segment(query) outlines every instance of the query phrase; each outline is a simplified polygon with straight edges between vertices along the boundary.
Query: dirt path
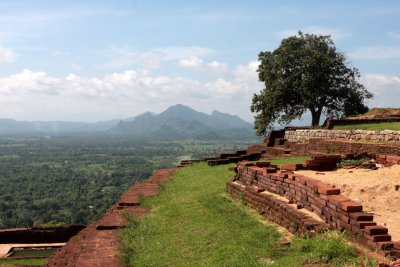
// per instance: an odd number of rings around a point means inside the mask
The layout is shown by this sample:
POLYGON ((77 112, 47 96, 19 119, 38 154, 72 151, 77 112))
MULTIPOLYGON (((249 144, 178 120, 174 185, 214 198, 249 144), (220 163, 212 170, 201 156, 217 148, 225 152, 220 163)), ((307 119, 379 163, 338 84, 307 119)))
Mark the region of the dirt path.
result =
POLYGON ((374 214, 374 219, 378 224, 386 226, 389 230, 389 234, 391 234, 394 241, 400 240, 400 188, 396 191, 395 186, 400 184, 400 165, 393 165, 395 166, 381 168, 377 170, 355 169, 340 169, 336 171, 319 173, 312 171, 297 171, 297 173, 313 178, 318 179, 326 183, 341 189, 342 194, 347 196, 353 200, 362 204, 365 211, 370 212, 374 214))

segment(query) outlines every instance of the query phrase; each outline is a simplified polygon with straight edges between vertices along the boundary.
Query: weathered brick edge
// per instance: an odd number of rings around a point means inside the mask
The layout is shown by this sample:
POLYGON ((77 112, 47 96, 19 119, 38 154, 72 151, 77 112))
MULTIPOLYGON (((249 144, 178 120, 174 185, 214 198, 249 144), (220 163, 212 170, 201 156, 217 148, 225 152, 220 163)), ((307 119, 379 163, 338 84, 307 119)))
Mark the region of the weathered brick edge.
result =
POLYGON ((128 213, 134 218, 140 218, 149 210, 139 205, 144 197, 148 197, 158 194, 161 184, 165 183, 169 178, 175 169, 162 169, 156 171, 149 179, 141 183, 136 184, 123 194, 107 213, 106 215, 96 222, 89 225, 69 240, 65 246, 56 251, 45 266, 90 267, 99 267, 110 266, 114 267, 125 266, 118 255, 119 248, 118 229, 128 224, 125 214, 128 213))
POLYGON ((266 214, 267 218, 280 224, 287 227, 292 233, 296 229, 295 224, 301 233, 308 228, 303 226, 303 222, 296 217, 295 210, 274 199, 263 196, 261 192, 264 190, 286 197, 290 203, 295 203, 300 208, 304 208, 318 215, 325 223, 333 228, 343 231, 347 231, 360 244, 373 249, 377 249, 379 254, 397 259, 400 258, 400 242, 393 242, 387 228, 378 225, 373 220, 373 215, 368 213, 363 212, 363 206, 340 194, 340 190, 329 186, 318 180, 308 177, 300 175, 296 175, 289 171, 279 171, 275 168, 268 167, 268 163, 261 163, 256 166, 252 163, 248 162, 241 162, 237 164, 235 182, 228 183, 228 192, 235 197, 244 193, 244 201, 262 213, 266 214), (236 183, 242 184, 242 187, 238 187, 236 183))
POLYGON ((278 224, 283 226, 293 233, 297 233, 311 235, 326 229, 329 228, 329 225, 313 218, 297 210, 297 209, 286 202, 273 196, 260 192, 256 186, 246 186, 233 182, 227 182, 227 190, 230 195, 246 203, 246 204, 260 212, 265 218, 278 224))

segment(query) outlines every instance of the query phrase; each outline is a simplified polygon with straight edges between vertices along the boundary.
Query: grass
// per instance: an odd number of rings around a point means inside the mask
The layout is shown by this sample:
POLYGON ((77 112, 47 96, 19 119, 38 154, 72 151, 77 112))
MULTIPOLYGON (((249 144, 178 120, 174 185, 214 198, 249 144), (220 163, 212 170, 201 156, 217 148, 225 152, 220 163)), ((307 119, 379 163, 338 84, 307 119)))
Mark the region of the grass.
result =
POLYGON ((46 258, 42 259, 0 259, 0 266, 16 266, 14 265, 23 266, 41 266, 47 263, 48 259, 46 258))
POLYGON ((340 126, 334 126, 334 130, 391 130, 400 131, 400 122, 387 122, 383 123, 379 123, 363 124, 346 125, 340 126))
POLYGON ((309 156, 294 156, 286 158, 281 158, 269 160, 266 160, 272 163, 271 164, 279 165, 284 164, 298 164, 303 163, 307 160, 309 160, 312 158, 309 156))
MULTIPOLYGON (((345 264, 357 265, 357 255, 354 247, 348 245, 340 234, 328 234, 306 239, 294 238, 292 246, 285 250, 280 249, 279 241, 282 235, 273 224, 262 222, 261 216, 238 201, 231 199, 226 192, 226 184, 233 176, 233 172, 227 171, 228 165, 209 167, 204 163, 200 163, 187 168, 176 170, 173 179, 164 186, 163 192, 156 196, 144 200, 144 205, 152 208, 152 212, 144 218, 138 221, 131 221, 130 226, 122 230, 121 234, 123 247, 121 256, 128 266, 305 266, 341 266, 345 264)), ((284 160, 294 160, 288 158, 284 160)))

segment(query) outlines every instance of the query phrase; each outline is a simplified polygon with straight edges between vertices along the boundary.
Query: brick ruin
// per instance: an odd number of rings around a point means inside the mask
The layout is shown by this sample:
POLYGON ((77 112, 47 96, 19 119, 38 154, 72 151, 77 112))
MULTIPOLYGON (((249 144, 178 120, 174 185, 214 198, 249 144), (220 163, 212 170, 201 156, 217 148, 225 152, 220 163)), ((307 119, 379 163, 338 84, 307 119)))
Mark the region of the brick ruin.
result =
MULTIPOLYGON (((334 134, 321 135, 321 130, 313 130, 316 132, 311 134, 309 129, 291 129, 289 135, 280 133, 278 137, 271 135, 258 147, 261 158, 276 158, 294 155, 300 156, 311 155, 312 159, 307 161, 303 164, 295 164, 281 165, 280 169, 265 162, 238 162, 236 167, 231 169, 236 171, 235 178, 227 184, 227 191, 234 197, 242 201, 259 212, 266 218, 287 228, 290 232, 308 235, 312 235, 326 229, 336 229, 340 231, 345 231, 358 243, 370 249, 375 250, 381 255, 393 259, 400 259, 400 241, 393 241, 386 227, 378 225, 373 220, 373 215, 363 211, 363 206, 340 194, 340 190, 329 186, 318 180, 300 175, 296 175, 292 172, 301 168, 323 171, 335 169, 336 163, 342 159, 368 157, 385 166, 400 164, 400 144, 386 142, 394 139, 392 131, 384 131, 384 137, 381 143, 368 141, 370 137, 360 139, 356 142, 350 138, 346 139, 343 135, 336 138, 334 134), (296 131, 302 132, 299 136, 304 136, 304 132, 313 137, 301 140, 293 138, 289 141, 284 137, 297 136, 296 131), (310 212, 318 217, 312 216, 310 212)), ((392 263, 392 265, 381 264, 383 266, 395 266, 400 263, 392 263)))
POLYGON ((299 129, 295 130, 290 130, 286 131, 284 137, 286 141, 292 142, 296 142, 305 143, 310 141, 310 139, 316 139, 314 138, 323 139, 351 141, 379 142, 394 143, 400 141, 400 131, 384 130, 378 130, 374 131, 368 130, 337 130, 315 129, 299 129))
POLYGON ((159 193, 161 184, 165 183, 175 169, 162 169, 157 171, 147 180, 141 183, 136 184, 123 194, 107 213, 106 215, 96 222, 89 225, 69 240, 65 246, 56 251, 45 266, 64 266, 95 267, 111 266, 116 267, 125 265, 118 256, 118 250, 120 245, 118 237, 118 229, 127 226, 128 222, 126 218, 126 213, 136 219, 142 217, 149 211, 147 208, 140 206, 143 197, 153 196, 159 193))
POLYGON ((400 258, 400 242, 393 242, 387 228, 379 225, 373 221, 373 215, 363 211, 363 206, 340 194, 340 190, 327 185, 320 181, 306 176, 296 175, 291 171, 282 169, 297 169, 297 164, 287 165, 279 170, 274 167, 270 167, 268 163, 256 164, 248 162, 237 163, 235 179, 227 184, 227 190, 233 196, 241 200, 264 215, 268 219, 286 227, 290 232, 311 235, 323 230, 330 229, 344 230, 359 243, 367 247, 379 250, 380 255, 392 257, 396 259, 400 258), (302 211, 304 209, 318 216, 319 220, 302 211))

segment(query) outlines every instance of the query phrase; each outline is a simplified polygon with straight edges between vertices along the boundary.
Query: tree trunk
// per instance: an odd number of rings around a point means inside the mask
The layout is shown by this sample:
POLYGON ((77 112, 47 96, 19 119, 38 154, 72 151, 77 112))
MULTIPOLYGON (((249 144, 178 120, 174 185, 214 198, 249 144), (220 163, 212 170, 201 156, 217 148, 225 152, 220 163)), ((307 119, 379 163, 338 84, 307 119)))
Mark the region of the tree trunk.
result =
POLYGON ((319 126, 320 118, 322 110, 322 109, 315 110, 311 109, 309 110, 311 110, 312 120, 311 126, 314 127, 319 126))

